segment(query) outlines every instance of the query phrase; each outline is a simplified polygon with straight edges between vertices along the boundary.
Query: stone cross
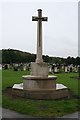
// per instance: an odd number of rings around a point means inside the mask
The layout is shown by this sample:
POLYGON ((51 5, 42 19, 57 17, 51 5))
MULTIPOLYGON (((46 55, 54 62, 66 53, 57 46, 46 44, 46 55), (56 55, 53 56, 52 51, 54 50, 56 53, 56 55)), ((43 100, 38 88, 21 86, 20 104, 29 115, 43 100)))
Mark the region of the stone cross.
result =
POLYGON ((42 55, 42 21, 47 21, 49 19, 46 17, 42 17, 42 10, 40 9, 38 9, 38 17, 36 16, 32 16, 32 21, 37 21, 37 52, 36 63, 42 63, 43 62, 42 55))

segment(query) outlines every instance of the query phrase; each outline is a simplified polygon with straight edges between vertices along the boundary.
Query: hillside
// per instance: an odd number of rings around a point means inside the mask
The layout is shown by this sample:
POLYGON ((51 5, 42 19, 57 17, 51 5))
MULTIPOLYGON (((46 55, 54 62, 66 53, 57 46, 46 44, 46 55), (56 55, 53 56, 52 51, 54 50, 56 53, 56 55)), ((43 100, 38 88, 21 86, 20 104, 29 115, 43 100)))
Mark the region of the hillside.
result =
MULTIPOLYGON (((2 62, 3 64, 8 63, 8 64, 13 63, 27 63, 34 62, 36 58, 36 55, 34 54, 32 54, 28 52, 24 52, 19 50, 11 49, 3 49, 1 50, 0 51, 0 62, 1 64, 1 59, 2 57, 2 62)), ((80 65, 80 57, 76 57, 76 58, 68 56, 67 58, 54 57, 50 57, 47 55, 43 55, 43 58, 44 62, 50 63, 54 64, 53 63, 65 64, 69 64, 80 65)))
POLYGON ((9 49, 2 49, 2 62, 5 63, 21 63, 22 62, 23 63, 30 62, 35 60, 35 55, 27 52, 23 52, 19 50, 9 49))

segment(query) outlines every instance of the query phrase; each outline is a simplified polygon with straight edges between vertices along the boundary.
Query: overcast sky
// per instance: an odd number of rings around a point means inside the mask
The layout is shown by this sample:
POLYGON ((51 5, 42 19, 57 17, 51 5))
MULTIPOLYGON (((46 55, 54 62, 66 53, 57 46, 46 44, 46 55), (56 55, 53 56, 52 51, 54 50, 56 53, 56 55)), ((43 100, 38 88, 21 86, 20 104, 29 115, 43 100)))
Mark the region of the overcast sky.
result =
POLYGON ((43 27, 43 54, 52 56, 65 57, 71 56, 75 57, 78 56, 78 3, 76 2, 28 2, 30 3, 23 1, 25 2, 3 2, 1 7, 1 11, 0 13, 2 14, 1 19, 1 23, 2 27, 1 28, 2 36, 0 36, 2 40, 2 45, 0 45, 0 49, 5 48, 17 49, 20 50, 33 53, 36 53, 37 37, 37 24, 36 20, 34 23, 32 20, 32 16, 37 16, 37 9, 42 9, 42 15, 48 17, 48 21, 42 23, 43 27))

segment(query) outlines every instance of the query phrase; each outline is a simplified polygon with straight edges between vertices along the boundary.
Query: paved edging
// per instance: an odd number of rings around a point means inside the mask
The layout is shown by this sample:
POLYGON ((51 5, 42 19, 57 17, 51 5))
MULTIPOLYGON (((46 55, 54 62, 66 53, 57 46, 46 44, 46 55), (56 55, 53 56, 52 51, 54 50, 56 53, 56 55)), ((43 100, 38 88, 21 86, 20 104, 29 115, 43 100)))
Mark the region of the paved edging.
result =
MULTIPOLYGON (((35 117, 31 117, 33 116, 21 114, 15 111, 3 108, 2 110, 2 114, 3 118, 37 118, 35 117)), ((60 117, 57 118, 80 118, 80 112, 76 112, 71 114, 70 114, 60 117)), ((0 110, 1 112, 1 107, 0 110)))
POLYGON ((68 115, 66 115, 61 118, 80 118, 80 112, 76 112, 68 115))
POLYGON ((15 111, 7 109, 2 108, 2 118, 32 118, 32 116, 21 114, 15 111))

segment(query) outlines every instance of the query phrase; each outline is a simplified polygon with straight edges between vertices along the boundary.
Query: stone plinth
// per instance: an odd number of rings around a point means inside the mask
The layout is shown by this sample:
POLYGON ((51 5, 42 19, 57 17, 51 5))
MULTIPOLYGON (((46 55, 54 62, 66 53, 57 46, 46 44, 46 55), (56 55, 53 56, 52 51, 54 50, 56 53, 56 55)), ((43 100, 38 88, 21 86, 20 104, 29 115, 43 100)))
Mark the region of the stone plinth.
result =
POLYGON ((31 75, 34 76, 39 76, 48 77, 49 69, 47 63, 44 62, 40 63, 33 63, 35 62, 31 63, 31 75))
POLYGON ((47 89, 56 89, 56 78, 58 77, 54 76, 50 76, 46 77, 36 76, 26 75, 28 76, 22 76, 23 80, 23 89, 26 90, 34 90, 47 89))

